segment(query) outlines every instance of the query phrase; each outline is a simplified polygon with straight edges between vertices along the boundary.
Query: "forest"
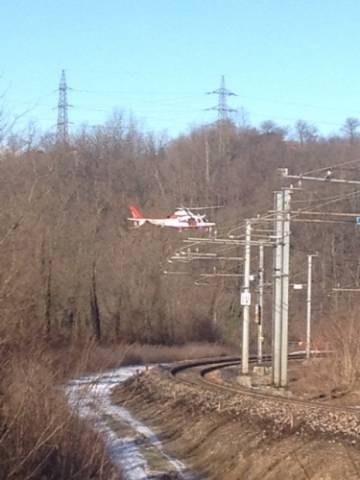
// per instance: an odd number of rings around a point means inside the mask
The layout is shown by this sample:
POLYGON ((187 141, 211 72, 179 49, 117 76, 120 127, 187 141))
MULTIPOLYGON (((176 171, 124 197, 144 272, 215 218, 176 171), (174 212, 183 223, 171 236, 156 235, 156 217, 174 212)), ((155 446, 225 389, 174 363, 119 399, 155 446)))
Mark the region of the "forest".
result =
MULTIPOLYGON (((268 212, 273 208, 272 192, 287 184, 279 178, 278 169, 286 167, 292 172, 301 173, 349 163, 352 168, 333 170, 354 179, 359 174, 360 150, 356 119, 347 119, 341 133, 323 138, 311 124, 299 120, 291 132, 269 120, 259 127, 227 121, 194 128, 174 139, 144 131, 135 120, 118 111, 103 125, 94 128, 82 127, 64 145, 52 136, 3 135, 0 153, 0 354, 2 359, 0 457, 11 463, 6 452, 23 428, 22 411, 32 428, 29 414, 23 412, 23 401, 29 391, 35 391, 34 402, 42 388, 54 402, 52 386, 61 378, 60 370, 65 370, 65 356, 76 362, 87 348, 113 348, 130 344, 180 346, 192 342, 215 342, 239 348, 241 335, 240 280, 214 277, 204 285, 196 283, 199 273, 209 271, 212 266, 195 263, 185 265, 186 275, 167 275, 163 272, 178 268, 168 264, 169 257, 184 246, 189 232, 179 233, 146 225, 136 230, 129 220, 128 204, 137 204, 148 216, 165 216, 179 206, 218 206, 209 211, 209 217, 218 224, 218 238, 241 226, 244 219, 268 212), (19 385, 25 378, 29 383, 22 393, 19 385), (36 387, 40 377, 44 383, 36 387)), ((294 223, 292 227, 291 278, 294 283, 306 283, 306 254, 315 253, 313 305, 314 339, 320 347, 329 346, 339 352, 335 363, 348 384, 356 381, 360 365, 357 293, 334 293, 334 287, 360 288, 360 266, 358 255, 360 232, 354 222, 319 224, 294 223)), ((360 212, 360 196, 354 186, 304 185, 293 196, 293 209, 329 209, 333 212, 360 212)), ((303 292, 292 292, 290 300, 290 341, 304 340, 305 297, 303 292)), ((271 334, 271 287, 267 290, 264 317, 265 339, 269 347, 271 334)), ((266 253, 266 281, 271 283, 272 251, 266 253)), ((241 265, 224 265, 218 267, 240 273, 241 265)), ((19 470, 9 468, 8 478, 19 478, 19 470)), ((17 444, 19 457, 24 448, 17 444)), ((239 248, 231 253, 242 256, 239 248)), ((24 464, 32 457, 26 453, 24 464)))
MULTIPOLYGON (((1 183, 0 261, 1 265, 0 300, 0 325, 2 342, 22 341, 37 338, 67 342, 94 337, 101 342, 128 342, 173 344, 202 340, 237 341, 239 325, 239 282, 216 279, 206 288, 194 288, 193 274, 203 266, 193 265, 188 277, 173 277, 162 274, 168 269, 167 258, 180 247, 189 235, 148 226, 136 230, 128 220, 130 203, 138 204, 149 216, 165 216, 178 206, 222 206, 209 212, 218 225, 218 236, 223 236, 242 221, 272 209, 272 192, 282 186, 276 169, 286 167, 293 172, 300 173, 356 160, 360 153, 355 130, 339 137, 321 138, 304 122, 298 122, 298 140, 287 140, 285 130, 267 121, 260 129, 235 125, 231 122, 200 127, 171 141, 142 131, 133 120, 127 120, 123 114, 116 114, 105 125, 94 129, 83 128, 66 146, 46 137, 39 140, 38 145, 19 146, 21 140, 12 138, 0 155, 1 183), (213 324, 214 308, 218 322, 213 324)), ((305 253, 320 252, 315 271, 317 321, 334 309, 334 302, 326 297, 334 286, 358 285, 359 274, 356 256, 358 230, 354 226, 293 224, 291 274, 300 280, 306 274, 305 253)), ((351 186, 305 185, 294 197, 293 208, 313 208, 332 196, 331 210, 355 212, 358 208, 358 197, 351 186)), ((351 164, 353 177, 356 170, 356 162, 351 164)))

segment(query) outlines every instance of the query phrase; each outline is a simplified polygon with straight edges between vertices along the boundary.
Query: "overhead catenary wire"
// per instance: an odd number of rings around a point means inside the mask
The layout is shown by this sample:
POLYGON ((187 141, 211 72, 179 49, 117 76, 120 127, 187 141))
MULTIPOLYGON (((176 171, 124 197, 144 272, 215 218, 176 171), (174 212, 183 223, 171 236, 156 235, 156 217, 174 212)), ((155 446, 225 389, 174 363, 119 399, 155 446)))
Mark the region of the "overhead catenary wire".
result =
POLYGON ((355 163, 359 163, 360 165, 360 158, 357 158, 352 160, 339 163, 339 164, 328 165, 324 167, 321 167, 304 172, 298 175, 303 176, 308 175, 310 174, 328 170, 329 169, 333 169, 331 170, 338 169, 342 166, 349 165, 355 163))
MULTIPOLYGON (((313 208, 314 209, 312 210, 321 208, 325 206, 340 202, 343 200, 346 200, 351 198, 355 198, 359 196, 360 196, 360 190, 358 191, 351 192, 347 194, 340 195, 337 197, 332 198, 332 199, 325 202, 316 204, 313 208)), ((302 209, 301 209, 296 213, 300 214, 302 213, 302 209)), ((310 211, 311 211, 311 207, 305 210, 310 211)), ((324 213, 328 213, 325 210, 324 213)))
MULTIPOLYGON (((292 204, 311 203, 316 201, 320 202, 321 201, 335 200, 339 198, 340 195, 333 195, 329 196, 323 197, 322 196, 312 199, 306 198, 308 199, 298 200, 300 199, 294 200, 292 202, 292 204)), ((319 192, 308 192, 307 190, 307 193, 311 193, 314 194, 319 195, 319 192)), ((349 195, 352 193, 356 193, 359 191, 357 190, 353 191, 355 192, 351 192, 345 195, 349 195)))
MULTIPOLYGON (((360 195, 360 191, 354 191, 349 193, 341 195, 328 197, 325 202, 321 202, 317 201, 313 208, 313 210, 332 204, 340 202, 351 198, 355 198, 360 195)), ((318 223, 341 224, 345 224, 352 225, 352 222, 337 220, 311 219, 305 219, 297 218, 304 213, 300 210, 292 213, 292 219, 297 223, 318 223)), ((260 217, 253 219, 253 223, 266 223, 274 220, 274 212, 269 212, 268 214, 260 216, 260 217)), ((244 230, 246 224, 242 223, 228 231, 229 236, 236 231, 244 230)), ((239 234, 236 238, 236 240, 239 240, 245 236, 239 232, 239 234)), ((307 207, 306 212, 311 213, 311 208, 307 207)), ((348 215, 355 216, 354 214, 350 214, 348 215)), ((326 210, 322 213, 326 214, 326 210)), ((349 162, 343 162, 342 164, 349 162)))

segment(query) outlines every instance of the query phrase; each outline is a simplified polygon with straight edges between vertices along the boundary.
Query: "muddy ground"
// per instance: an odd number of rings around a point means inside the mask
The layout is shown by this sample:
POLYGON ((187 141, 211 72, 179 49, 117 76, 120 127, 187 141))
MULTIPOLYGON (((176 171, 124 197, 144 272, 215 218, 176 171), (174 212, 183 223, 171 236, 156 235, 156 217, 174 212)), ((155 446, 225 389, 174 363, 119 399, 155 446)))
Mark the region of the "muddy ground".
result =
POLYGON ((168 452, 186 463, 204 479, 213 480, 279 480, 304 479, 325 480, 360 479, 360 442, 355 438, 345 438, 303 431, 301 428, 283 429, 274 423, 243 415, 230 415, 219 399, 219 408, 210 410, 206 404, 206 395, 202 403, 200 393, 174 383, 161 370, 153 369, 117 388, 113 395, 113 400, 128 408, 139 418, 154 429, 160 436, 168 452))

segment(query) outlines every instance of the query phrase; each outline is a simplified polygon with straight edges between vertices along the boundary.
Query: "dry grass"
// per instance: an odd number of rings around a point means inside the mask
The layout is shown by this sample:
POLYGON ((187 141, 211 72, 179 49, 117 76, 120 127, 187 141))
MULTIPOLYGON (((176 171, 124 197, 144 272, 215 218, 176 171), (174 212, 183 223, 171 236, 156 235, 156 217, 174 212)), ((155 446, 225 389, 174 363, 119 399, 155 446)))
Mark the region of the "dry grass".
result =
POLYGON ((352 390, 359 383, 360 367, 360 323, 359 321, 360 311, 354 308, 335 312, 323 320, 319 327, 317 337, 314 342, 314 346, 331 352, 329 359, 322 361, 318 375, 321 375, 321 379, 332 388, 336 388, 352 390))
POLYGON ((145 364, 161 362, 173 362, 197 358, 224 356, 225 355, 235 355, 239 353, 233 348, 224 345, 207 343, 190 343, 180 346, 145 345, 134 345, 129 348, 124 358, 124 363, 131 364, 139 363, 140 364, 145 364))
POLYGON ((230 346, 205 342, 201 343, 197 342, 171 346, 160 345, 138 344, 101 345, 92 340, 85 344, 73 344, 69 346, 59 346, 50 350, 46 344, 41 347, 37 346, 35 350, 29 353, 30 357, 36 356, 41 359, 46 357, 48 362, 56 375, 56 382, 61 382, 68 378, 72 378, 87 373, 97 372, 126 365, 138 365, 165 362, 169 363, 189 359, 240 354, 237 349, 230 346))
POLYGON ((0 477, 9 480, 38 480, 51 479, 64 480, 79 479, 110 480, 118 477, 108 459, 103 442, 99 436, 90 429, 88 425, 69 409, 64 392, 58 385, 68 379, 85 373, 104 370, 126 364, 147 364, 159 362, 171 362, 185 359, 232 354, 236 353, 231 349, 220 345, 195 343, 182 346, 123 345, 110 347, 100 346, 92 341, 85 345, 59 346, 50 349, 45 343, 34 346, 8 345, 0 351, 1 368, 0 401, 0 477))
POLYGON ((318 327, 313 339, 312 348, 330 352, 326 358, 316 358, 313 354, 311 359, 294 368, 292 374, 294 381, 290 388, 299 394, 303 394, 315 399, 319 398, 336 402, 340 399, 346 403, 351 403, 355 398, 357 405, 360 397, 360 335, 359 310, 334 312, 331 316, 326 317, 318 327))
POLYGON ((331 393, 337 386, 336 380, 333 375, 333 360, 330 358, 317 358, 312 357, 311 360, 303 361, 290 366, 289 376, 290 384, 290 390, 297 395, 315 400, 320 399, 331 399, 331 393))
POLYGON ((114 470, 108 459, 102 440, 81 420, 69 408, 63 390, 55 387, 57 376, 53 359, 42 351, 32 350, 8 361, 8 367, 2 379, 0 450, 1 477, 11 480, 54 479, 64 480, 75 479, 113 479, 117 478, 114 470))
MULTIPOLYGON (((188 343, 188 344, 176 346, 152 345, 143 345, 139 344, 127 345, 126 344, 110 347, 105 347, 94 345, 83 350, 82 359, 78 366, 78 373, 99 371, 107 369, 119 367, 121 365, 139 365, 163 362, 167 363, 190 359, 229 355, 237 355, 238 351, 231 347, 219 344, 203 343, 188 343)), ((71 355, 69 351, 69 359, 71 355)))

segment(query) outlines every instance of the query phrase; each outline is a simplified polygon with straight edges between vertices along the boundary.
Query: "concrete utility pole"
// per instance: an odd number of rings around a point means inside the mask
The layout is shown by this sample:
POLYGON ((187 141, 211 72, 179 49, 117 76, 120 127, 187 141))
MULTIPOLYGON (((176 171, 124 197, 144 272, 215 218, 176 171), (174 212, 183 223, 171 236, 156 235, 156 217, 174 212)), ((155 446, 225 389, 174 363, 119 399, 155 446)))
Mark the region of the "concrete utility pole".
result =
POLYGON ((249 335, 250 313, 251 298, 250 289, 250 266, 251 244, 251 224, 250 220, 246 220, 245 242, 244 253, 244 267, 243 288, 241 294, 241 304, 243 308, 243 321, 242 344, 242 374, 247 375, 249 372, 249 335))
POLYGON ((311 354, 311 322, 312 300, 312 258, 318 255, 315 254, 309 254, 308 257, 307 285, 307 298, 306 305, 307 303, 306 315, 306 358, 309 359, 311 354))
POLYGON ((280 365, 281 353, 280 349, 281 345, 281 304, 282 300, 281 293, 282 267, 282 213, 283 203, 282 192, 275 192, 274 200, 275 220, 274 218, 275 244, 273 255, 273 299, 272 304, 273 308, 272 317, 272 370, 273 384, 276 386, 280 386, 280 365))
POLYGON ((262 347, 263 345, 263 304, 264 282, 264 245, 260 243, 259 248, 259 259, 258 282, 258 292, 257 315, 257 326, 258 324, 257 333, 257 360, 260 365, 262 363, 263 351, 262 347))
POLYGON ((283 195, 283 244, 282 267, 282 312, 281 327, 282 331, 281 348, 281 366, 280 387, 286 387, 288 382, 288 321, 289 299, 289 279, 290 257, 290 205, 291 193, 289 189, 282 191, 283 195))
POLYGON ((274 202, 275 212, 274 226, 276 238, 273 259, 273 354, 273 382, 276 387, 287 387, 288 342, 288 309, 289 287, 289 267, 290 245, 290 197, 291 193, 290 188, 280 192, 275 192, 275 198, 274 202))

